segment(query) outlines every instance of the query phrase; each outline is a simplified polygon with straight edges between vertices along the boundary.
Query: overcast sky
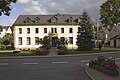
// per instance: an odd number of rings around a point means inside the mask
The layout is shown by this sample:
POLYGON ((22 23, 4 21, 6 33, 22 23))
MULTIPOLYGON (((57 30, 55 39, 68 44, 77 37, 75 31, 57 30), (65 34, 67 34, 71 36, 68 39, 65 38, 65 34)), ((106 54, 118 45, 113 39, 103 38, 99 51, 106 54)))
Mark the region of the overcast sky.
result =
POLYGON ((67 14, 78 14, 80 15, 84 10, 85 8, 94 21, 97 19, 98 19, 99 15, 100 5, 102 5, 102 3, 103 3, 107 0, 17 0, 17 3, 15 4, 10 5, 12 6, 12 10, 10 16, 6 16, 4 15, 0 16, 0 25, 5 25, 3 26, 12 25, 15 20, 16 20, 19 15, 28 15, 26 14, 31 15, 46 14, 54 14, 58 13, 67 14))

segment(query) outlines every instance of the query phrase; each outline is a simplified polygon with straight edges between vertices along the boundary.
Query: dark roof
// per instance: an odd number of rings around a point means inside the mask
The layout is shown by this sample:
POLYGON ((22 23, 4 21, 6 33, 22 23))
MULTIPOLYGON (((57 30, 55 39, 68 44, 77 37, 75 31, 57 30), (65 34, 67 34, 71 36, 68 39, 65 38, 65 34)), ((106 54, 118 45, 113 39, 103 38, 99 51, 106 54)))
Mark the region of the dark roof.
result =
POLYGON ((113 40, 120 39, 120 34, 118 35, 117 35, 111 38, 110 40, 113 40))
POLYGON ((5 29, 7 31, 9 27, 12 27, 10 26, 0 26, 0 29, 5 29))
POLYGON ((13 25, 13 26, 18 25, 39 25, 44 24, 42 25, 51 24, 79 24, 80 15, 76 15, 62 14, 58 14, 60 13, 53 15, 20 15, 17 19, 13 25), (71 21, 72 18, 72 23, 71 21))

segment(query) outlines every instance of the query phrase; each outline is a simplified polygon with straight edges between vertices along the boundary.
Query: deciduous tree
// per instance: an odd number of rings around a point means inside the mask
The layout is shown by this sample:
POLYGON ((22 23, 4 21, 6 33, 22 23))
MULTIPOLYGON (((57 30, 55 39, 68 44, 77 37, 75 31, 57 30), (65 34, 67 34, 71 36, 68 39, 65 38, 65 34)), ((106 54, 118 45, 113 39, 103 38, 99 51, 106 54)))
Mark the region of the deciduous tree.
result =
POLYGON ((2 13, 5 15, 9 16, 10 15, 11 7, 11 3, 16 3, 17 0, 0 0, 0 15, 1 17, 2 13))
POLYGON ((106 27, 110 26, 110 30, 114 25, 117 25, 120 21, 120 0, 107 0, 106 2, 101 5, 100 14, 100 19, 104 27, 106 27))

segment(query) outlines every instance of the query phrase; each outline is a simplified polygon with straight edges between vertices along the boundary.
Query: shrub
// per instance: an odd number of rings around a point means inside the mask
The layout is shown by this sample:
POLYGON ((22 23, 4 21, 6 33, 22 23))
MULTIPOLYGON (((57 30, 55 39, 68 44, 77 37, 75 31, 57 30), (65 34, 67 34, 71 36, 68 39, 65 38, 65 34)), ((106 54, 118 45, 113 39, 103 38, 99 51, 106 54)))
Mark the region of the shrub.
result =
POLYGON ((36 55, 48 55, 49 51, 46 49, 41 48, 40 50, 40 48, 35 51, 36 55))
POLYGON ((89 67, 93 68, 107 74, 112 75, 118 75, 119 74, 117 69, 119 69, 119 68, 115 62, 115 59, 113 58, 108 58, 102 55, 101 55, 97 57, 97 60, 94 59, 89 61, 89 67))
POLYGON ((21 51, 16 50, 14 51, 12 52, 14 53, 20 53, 21 51))
POLYGON ((58 55, 66 55, 67 54, 67 50, 59 50, 58 53, 58 55))
POLYGON ((7 50, 15 50, 15 48, 11 46, 7 46, 6 49, 7 50))
POLYGON ((65 47, 61 47, 58 51, 58 55, 66 55, 68 52, 66 47, 64 46, 65 47))
POLYGON ((0 49, 2 50, 6 50, 6 46, 4 45, 2 45, 0 49))

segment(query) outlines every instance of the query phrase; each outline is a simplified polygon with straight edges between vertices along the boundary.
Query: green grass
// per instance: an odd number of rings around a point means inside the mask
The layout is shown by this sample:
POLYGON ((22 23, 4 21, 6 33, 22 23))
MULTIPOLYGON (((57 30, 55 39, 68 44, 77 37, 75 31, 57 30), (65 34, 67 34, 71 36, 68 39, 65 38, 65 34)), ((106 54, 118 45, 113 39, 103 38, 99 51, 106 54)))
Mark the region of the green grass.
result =
MULTIPOLYGON (((109 52, 120 51, 120 50, 119 50, 115 48, 114 48, 105 47, 105 48, 100 49, 102 50, 98 50, 98 48, 93 49, 95 50, 89 51, 81 51, 73 50, 75 51, 71 50, 68 50, 68 51, 67 55, 80 54, 92 53, 96 53, 109 52)), ((13 56, 40 56, 42 54, 36 54, 36 52, 34 51, 21 51, 20 53, 6 52, 0 52, 0 57, 13 56)))
POLYGON ((92 53, 98 53, 107 52, 111 52, 120 51, 120 50, 111 48, 103 48, 100 50, 97 48, 93 49, 95 50, 89 51, 82 51, 72 50, 68 50, 68 55, 75 54, 79 54, 92 53))
POLYGON ((22 51, 19 53, 7 52, 0 52, 0 56, 2 57, 3 56, 36 56, 35 52, 33 51, 22 51))

